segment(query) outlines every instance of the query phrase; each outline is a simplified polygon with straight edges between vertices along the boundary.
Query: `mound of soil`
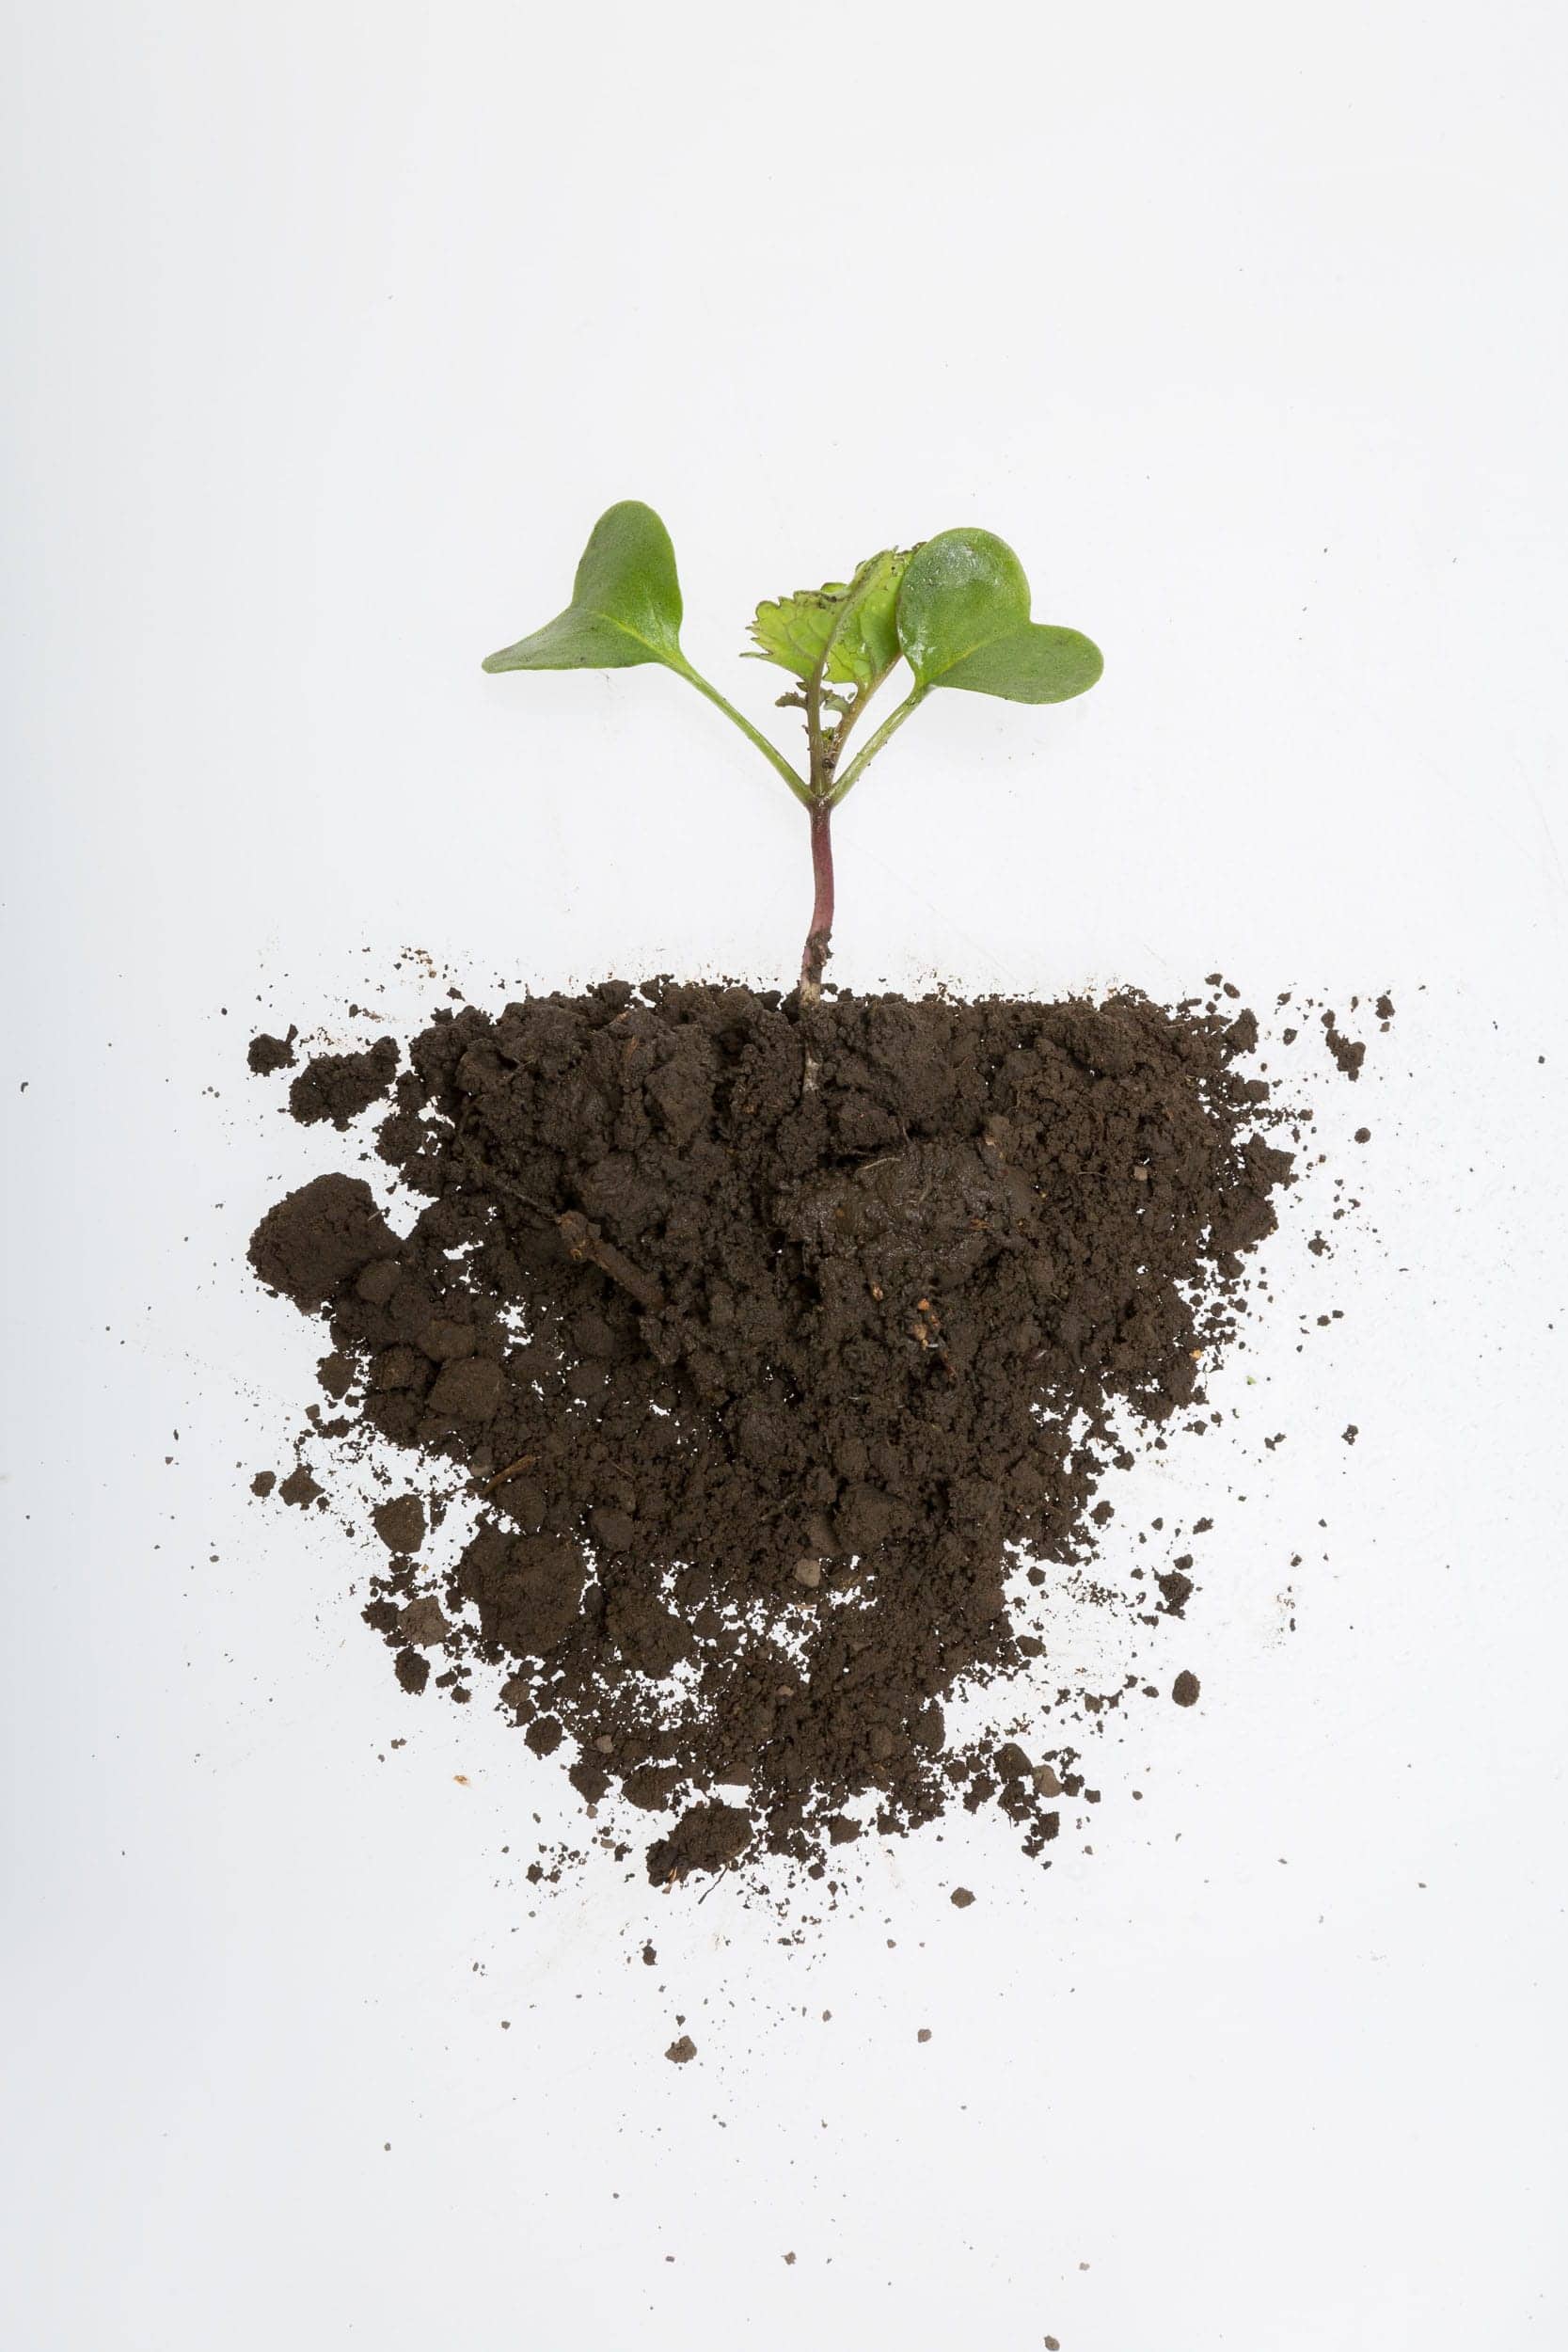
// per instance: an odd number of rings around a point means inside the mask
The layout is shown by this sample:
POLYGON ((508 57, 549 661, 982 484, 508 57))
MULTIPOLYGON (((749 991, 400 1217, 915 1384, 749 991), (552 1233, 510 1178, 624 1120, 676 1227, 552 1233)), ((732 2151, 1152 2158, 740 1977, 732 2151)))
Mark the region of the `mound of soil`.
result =
POLYGON ((367 1431, 441 1465, 479 1510, 446 1559, 417 1496, 375 1512, 388 1564, 366 1613, 411 1692, 435 1678, 464 1702, 481 1662, 502 1669, 501 1699, 537 1754, 560 1753, 585 1801, 613 1790, 667 1820, 649 1847, 649 1874, 664 1883, 771 1850, 820 1869, 828 1847, 923 1823, 981 1786, 1017 1818, 1032 1851, 1054 1836, 1060 1781, 1011 1742, 949 1742, 943 1709, 955 1693, 1025 1671, 1042 1645, 1016 1626, 1006 1586, 1087 1554, 1096 1482, 1129 1440, 1198 1400, 1198 1358, 1233 1327, 1243 1255, 1269 1232, 1291 1157, 1266 1139, 1268 1088, 1236 1067, 1258 1037, 1251 1016, 1120 996, 1103 1005, 830 996, 803 1016, 794 996, 666 981, 438 1014, 399 1061, 393 1041, 308 1066, 292 1087, 295 1117, 341 1119, 392 1090, 375 1145, 413 1221, 400 1235, 359 1177, 323 1176, 273 1206, 250 1243, 259 1278, 331 1328, 321 1377, 349 1438, 367 1431))

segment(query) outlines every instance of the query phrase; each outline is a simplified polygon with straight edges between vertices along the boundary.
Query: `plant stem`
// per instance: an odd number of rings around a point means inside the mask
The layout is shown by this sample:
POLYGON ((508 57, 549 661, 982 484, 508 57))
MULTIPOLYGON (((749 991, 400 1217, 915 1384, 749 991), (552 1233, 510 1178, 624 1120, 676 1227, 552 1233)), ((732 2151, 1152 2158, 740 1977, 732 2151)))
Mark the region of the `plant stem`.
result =
POLYGON ((781 752, 714 687, 683 658, 678 663, 673 661, 668 664, 728 717, 731 721, 758 749, 780 775, 797 799, 809 808, 813 805, 811 792, 794 767, 781 752))
POLYGON ((835 773, 847 738, 880 684, 880 678, 858 688, 833 731, 832 741, 832 770, 835 773))
POLYGON ((810 819, 811 845, 815 892, 812 917, 801 961, 800 991, 801 1004, 815 1004, 820 997, 822 976, 829 954, 834 912, 834 878, 831 831, 832 803, 825 798, 812 805, 810 819))
POLYGON ((826 651, 805 684, 805 721, 808 747, 808 784, 815 818, 816 807, 825 796, 831 783, 831 755, 823 736, 821 717, 821 699, 827 658, 826 651))
POLYGON ((919 706, 930 690, 927 686, 917 685, 900 705, 894 709, 869 739, 831 792, 829 806, 836 806, 851 789, 866 767, 906 720, 919 706))

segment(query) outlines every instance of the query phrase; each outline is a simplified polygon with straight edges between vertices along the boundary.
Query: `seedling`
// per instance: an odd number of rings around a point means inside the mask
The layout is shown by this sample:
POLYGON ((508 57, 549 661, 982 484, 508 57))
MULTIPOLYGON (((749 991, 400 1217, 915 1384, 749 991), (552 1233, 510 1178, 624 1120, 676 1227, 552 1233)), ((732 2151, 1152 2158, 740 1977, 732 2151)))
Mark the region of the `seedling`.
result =
POLYGON ((831 818, 873 760, 931 691, 950 688, 1036 705, 1064 701, 1086 691, 1100 678, 1103 661, 1097 646, 1076 630, 1032 622, 1028 583, 1018 558, 1003 541, 984 530, 950 529, 909 550, 884 550, 859 565, 851 579, 757 606, 749 657, 775 664, 799 681, 778 703, 803 711, 807 755, 804 774, 688 660, 679 641, 683 607, 672 541, 657 513, 630 500, 609 508, 594 528, 577 572, 570 605, 545 627, 483 661, 485 671, 605 669, 660 663, 683 678, 725 714, 764 756, 808 812, 815 896, 800 969, 801 1000, 818 997, 835 914, 831 818), (845 765, 844 749, 869 702, 902 658, 913 680, 909 691, 845 765))

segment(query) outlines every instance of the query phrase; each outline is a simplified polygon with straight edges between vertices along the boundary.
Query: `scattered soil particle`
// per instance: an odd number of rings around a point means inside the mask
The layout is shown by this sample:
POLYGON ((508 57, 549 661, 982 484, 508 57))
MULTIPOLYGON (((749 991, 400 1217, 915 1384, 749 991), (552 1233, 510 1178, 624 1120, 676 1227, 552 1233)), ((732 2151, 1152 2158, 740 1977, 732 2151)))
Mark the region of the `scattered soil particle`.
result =
POLYGON ((1338 1029, 1335 1013, 1326 1009, 1322 1016, 1327 1044, 1334 1060, 1345 1076, 1352 1080, 1358 1078, 1366 1052, 1365 1042, 1346 1038, 1338 1029))
POLYGON ((917 2030, 917 2042, 921 2044, 928 2043, 932 2038, 931 2028, 922 2027, 917 2030))
POLYGON ((960 1886, 952 1890, 950 1899, 953 1906, 959 1909, 965 1909, 974 1904, 975 1899, 974 1893, 966 1887, 960 1886))
POLYGON ((420 1496, 406 1492, 374 1507, 372 1513, 372 1524, 383 1544, 393 1553, 410 1555, 418 1552, 426 1538, 426 1520, 424 1505, 420 1496))
MULTIPOLYGON (((440 1686, 465 1704, 475 1661, 495 1671, 511 1721, 550 1720, 573 1786, 589 1805, 614 1792, 679 1817, 647 1850, 649 1878, 662 1887, 771 1851, 816 1869, 863 1825, 895 1834, 993 1796, 1037 1852, 1058 1830, 1021 1751, 1003 1765, 995 1734, 955 1751, 943 1721, 949 1698, 1030 1671, 1042 1644, 1015 1625, 1007 1586, 1021 1548, 1038 1580, 1085 1561, 1108 1513, 1096 1489, 1138 1435, 1158 1445, 1203 1402, 1199 1368, 1232 1335, 1244 1303, 1243 1260, 1275 1227, 1274 1193, 1291 1178, 1267 1082, 1234 1067, 1256 1035, 1243 1014, 1164 1009, 1131 993, 1100 1004, 834 996, 816 1005, 737 986, 615 982, 484 1010, 443 1009, 413 1041, 376 1140, 407 1231, 394 1231, 359 1178, 323 1175, 269 1209, 249 1245, 259 1279, 326 1325, 348 1382, 341 1427, 466 1477, 479 1515, 462 1547, 425 1564, 448 1629, 440 1686)), ((391 1083, 399 1053, 389 1038, 363 1056, 317 1057, 291 1091, 295 1118, 345 1120, 391 1083)), ((429 1680, 403 1593, 381 1592, 369 1613, 409 1692, 429 1680)), ((380 1538, 401 1559, 430 1540, 412 1519, 382 1522, 407 1496, 374 1514, 380 1538)))
POLYGON ((670 2044, 665 2053, 667 2059, 675 2065, 686 2065, 697 2055, 696 2045, 689 2035, 684 2033, 670 2044))
POLYGON ((389 1089, 397 1069, 398 1046, 393 1039, 386 1036, 365 1052, 313 1057, 291 1086, 289 1100, 292 1115, 304 1124, 329 1120, 340 1130, 389 1089))
POLYGON ((1185 1708, 1195 1705, 1200 1694, 1200 1679, 1189 1670, 1181 1670, 1176 1677, 1172 1687, 1171 1697, 1177 1705, 1185 1708))
POLYGON ((1354 1446, 1356 1441, 1359 1433, 1357 1424, 1353 1422, 1348 1424, 1341 1434, 1344 1443, 1354 1446))
POLYGON ((1386 1023, 1391 1021, 1395 1015, 1395 1008, 1390 995, 1386 993, 1378 996, 1375 1006, 1375 1011, 1380 1020, 1386 1023))
POLYGON ((325 1490, 307 1467, 301 1465, 286 1476, 277 1486, 278 1495, 285 1503, 302 1508, 308 1507, 322 1498, 325 1490))
POLYGON ((1360 1145, 1364 1145, 1370 1141, 1370 1129, 1363 1126, 1354 1131, 1354 1140, 1360 1145))
POLYGON ((1158 1575, 1155 1580, 1162 1595, 1162 1606, 1164 1613, 1176 1618, 1182 1617, 1188 1601, 1195 1588, 1195 1581, 1179 1566, 1158 1575))
POLYGON ((296 1027, 292 1025, 283 1040, 261 1031, 252 1038, 247 1048, 247 1064, 252 1073, 259 1075, 271 1075, 282 1069, 293 1066, 295 1058, 294 1042, 298 1033, 296 1027))
POLYGON ((250 1491, 257 1497, 264 1499, 271 1494, 277 1483, 277 1474, 269 1470, 256 1473, 251 1482, 250 1491))
POLYGON ((747 1810, 719 1802, 693 1806, 681 1816, 671 1834, 650 1845, 646 1858, 650 1883, 662 1884, 680 1880, 692 1871, 710 1873, 734 1864, 745 1853, 752 1840, 753 1823, 747 1810))

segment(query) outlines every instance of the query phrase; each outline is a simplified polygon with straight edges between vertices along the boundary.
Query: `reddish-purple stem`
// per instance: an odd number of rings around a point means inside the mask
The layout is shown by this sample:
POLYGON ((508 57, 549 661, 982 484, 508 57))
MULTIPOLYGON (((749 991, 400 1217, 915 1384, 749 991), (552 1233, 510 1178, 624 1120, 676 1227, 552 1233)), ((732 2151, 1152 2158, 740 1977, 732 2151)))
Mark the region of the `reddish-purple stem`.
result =
POLYGON ((831 807, 824 802, 816 802, 811 809, 810 823, 815 896, 812 916, 801 962, 800 990, 803 999, 814 1002, 819 994, 823 972, 829 955, 834 911, 834 882, 831 830, 831 807))

